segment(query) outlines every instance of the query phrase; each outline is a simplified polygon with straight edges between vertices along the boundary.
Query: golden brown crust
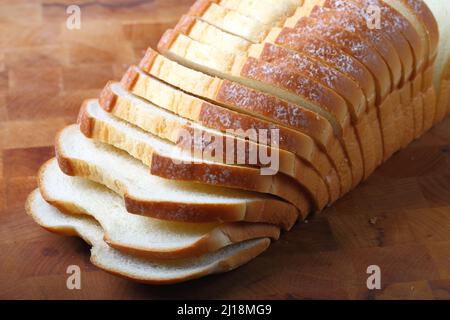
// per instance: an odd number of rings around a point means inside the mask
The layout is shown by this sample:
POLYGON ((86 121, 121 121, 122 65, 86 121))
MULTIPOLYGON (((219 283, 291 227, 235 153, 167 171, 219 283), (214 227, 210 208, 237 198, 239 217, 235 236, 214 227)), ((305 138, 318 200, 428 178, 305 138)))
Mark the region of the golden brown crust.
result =
POLYGON ((332 24, 341 26, 342 28, 355 34, 362 40, 367 41, 368 44, 371 45, 382 58, 389 68, 393 87, 395 88, 400 84, 402 77, 402 72, 400 59, 393 45, 385 38, 383 33, 375 28, 369 29, 367 22, 363 18, 362 22, 357 16, 337 10, 316 6, 309 16, 332 24))
POLYGON ((113 110, 114 106, 117 102, 117 97, 113 92, 111 88, 112 81, 109 81, 102 91, 99 98, 99 103, 107 112, 111 112, 113 110))
POLYGON ((148 72, 150 71, 152 66, 155 61, 156 57, 159 55, 156 51, 149 47, 146 52, 144 56, 140 62, 139 66, 144 72, 148 72))
MULTIPOLYGON (((235 110, 240 110, 244 113, 248 113, 252 110, 252 114, 256 113, 271 121, 282 124, 289 124, 290 127, 306 134, 318 140, 319 146, 325 150, 330 154, 329 146, 337 147, 334 143, 335 139, 333 129, 328 121, 321 117, 317 117, 315 113, 271 96, 230 81, 225 80, 221 82, 219 92, 215 95, 209 96, 202 91, 192 91, 193 94, 205 97, 229 108, 235 110)), ((350 169, 346 159, 341 157, 338 159, 330 157, 338 171, 340 179, 345 179, 350 169)), ((177 85, 161 71, 161 65, 151 65, 147 71, 152 75, 170 84, 177 85)), ((146 55, 154 57, 153 50, 149 49, 150 53, 146 55)), ((181 85, 179 89, 190 91, 181 85)), ((161 64, 166 63, 163 57, 158 59, 162 60, 161 64)), ((182 72, 183 66, 181 69, 176 71, 182 72)), ((346 154, 341 151, 340 155, 346 154)), ((196 82, 193 77, 192 81, 196 82)), ((144 62, 143 64, 150 65, 144 62)))
POLYGON ((273 40, 275 44, 286 47, 291 50, 296 51, 300 53, 307 54, 319 60, 323 63, 335 68, 342 73, 347 75, 360 85, 366 97, 369 108, 373 107, 375 103, 376 92, 374 80, 367 68, 352 56, 347 54, 332 44, 318 38, 313 35, 304 35, 300 36, 294 29, 288 28, 283 28, 273 40))
POLYGON ((405 4, 409 6, 412 10, 412 11, 421 21, 426 29, 430 47, 429 58, 430 63, 434 60, 437 55, 438 51, 439 37, 439 31, 438 24, 432 12, 427 5, 423 0, 400 0, 405 4))
MULTIPOLYGON (((309 102, 320 106, 334 116, 340 126, 344 126, 348 125, 350 118, 345 101, 333 92, 312 79, 302 74, 291 72, 277 64, 269 64, 251 57, 249 57, 246 62, 240 73, 244 77, 270 84, 281 88, 302 97, 309 102)), ((316 117, 320 115, 316 114, 316 117)))
POLYGON ((174 29, 180 32, 185 34, 189 34, 191 32, 192 28, 195 24, 197 20, 197 18, 193 16, 187 15, 183 15, 178 22, 174 29))
POLYGON ((355 34, 347 31, 332 23, 328 23, 325 21, 307 17, 304 17, 297 22, 294 32, 301 34, 299 35, 313 34, 336 45, 342 50, 357 59, 366 66, 368 70, 370 70, 377 83, 377 92, 379 97, 378 101, 382 101, 387 95, 391 91, 392 85, 389 74, 389 69, 383 60, 375 50, 373 50, 367 42, 360 38, 355 34))
POLYGON ((83 102, 79 112, 77 123, 79 124, 80 128, 80 130, 86 137, 91 138, 93 133, 94 127, 94 122, 87 111, 88 103, 89 105, 89 100, 87 100, 83 102))
POLYGON ((416 29, 414 27, 405 17, 394 8, 389 5, 385 2, 380 0, 361 0, 368 5, 374 5, 378 6, 381 10, 382 15, 381 24, 383 30, 389 30, 389 28, 394 28, 402 34, 409 43, 413 50, 416 68, 416 74, 420 73, 426 65, 428 58, 425 53, 425 48, 422 47, 421 41, 416 29))
MULTIPOLYGON (((395 48, 402 64, 403 77, 401 85, 407 82, 410 78, 413 72, 414 66, 414 60, 412 51, 408 43, 396 27, 392 25, 390 28, 382 28, 382 34, 387 37, 395 48)), ((367 17, 363 16, 366 8, 361 1, 346 1, 326 0, 322 3, 324 7, 341 11, 350 14, 354 17, 361 20, 362 24, 367 21, 367 17)))
POLYGON ((402 105, 404 113, 404 125, 403 136, 402 147, 404 148, 408 146, 414 139, 414 112, 413 108, 412 103, 411 82, 407 82, 399 91, 402 105))
MULTIPOLYGON (((225 272, 238 267, 243 264, 251 260, 268 248, 271 242, 269 238, 262 238, 253 245, 237 251, 229 257, 219 261, 211 267, 198 271, 194 272, 182 277, 178 276, 170 278, 159 279, 149 274, 147 278, 144 279, 131 274, 124 273, 112 265, 104 265, 95 255, 95 250, 92 251, 91 262, 102 270, 126 279, 151 284, 167 284, 181 282, 197 278, 215 273, 225 272)), ((75 226, 47 226, 40 220, 39 215, 32 206, 32 203, 39 192, 37 189, 29 195, 25 205, 26 212, 43 228, 50 232, 67 236, 77 236, 82 238, 90 245, 95 246, 95 243, 90 243, 91 239, 85 238, 75 226)), ((251 229, 261 229, 259 230, 249 230, 250 234, 258 235, 263 231, 276 238, 278 232, 270 226, 265 225, 261 227, 257 226, 251 226, 251 229)), ((221 243, 220 232, 225 235, 229 232, 233 233, 232 227, 229 228, 225 228, 212 236, 212 239, 206 239, 206 242, 209 242, 211 247, 218 246, 213 242, 221 243)), ((237 239, 242 238, 242 234, 236 233, 232 238, 237 239)), ((239 226, 234 227, 239 229, 239 226)))
POLYGON ((169 49, 176 40, 179 33, 179 30, 171 29, 167 29, 169 30, 166 30, 162 37, 160 39, 158 43, 158 48, 159 50, 164 49, 169 49))
POLYGON ((223 104, 235 109, 254 112, 263 116, 267 119, 273 119, 277 122, 298 130, 314 138, 323 146, 327 146, 334 137, 333 129, 328 121, 321 117, 317 118, 315 113, 306 109, 300 108, 296 105, 269 95, 257 91, 230 81, 224 80, 215 99, 218 103, 223 104))
POLYGON ((134 66, 130 66, 125 73, 122 78, 120 83, 121 85, 124 89, 129 91, 130 90, 134 87, 139 78, 139 74, 135 67, 134 66))

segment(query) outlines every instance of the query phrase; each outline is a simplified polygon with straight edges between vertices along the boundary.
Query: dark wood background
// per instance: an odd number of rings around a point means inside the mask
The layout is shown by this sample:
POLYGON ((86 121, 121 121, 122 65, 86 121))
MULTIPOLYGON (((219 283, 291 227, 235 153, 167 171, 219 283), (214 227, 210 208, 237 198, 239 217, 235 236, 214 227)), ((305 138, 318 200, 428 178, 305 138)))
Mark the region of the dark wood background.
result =
POLYGON ((213 276, 183 284, 163 287, 146 286, 123 280, 98 270, 89 263, 89 248, 81 240, 53 235, 39 228, 24 212, 24 202, 28 193, 36 187, 35 174, 41 164, 53 155, 52 143, 56 132, 74 121, 82 99, 96 96, 108 79, 119 79, 128 64, 137 63, 147 45, 155 45, 165 28, 172 26, 193 0, 118 1, 28 0, 1 0, 0 5, 0 298, 65 299, 144 299, 182 298, 269 299, 323 298, 328 299, 450 299, 450 120, 445 121, 407 149, 399 153, 375 173, 372 178, 324 213, 295 228, 261 256, 242 268, 224 275, 213 276), (73 31, 66 29, 66 6, 75 2, 80 5, 82 14, 81 30, 73 31), (82 289, 77 291, 66 290, 66 267, 74 264, 82 267, 82 289), (366 288, 366 270, 369 265, 379 265, 382 272, 382 290, 370 291, 366 288))

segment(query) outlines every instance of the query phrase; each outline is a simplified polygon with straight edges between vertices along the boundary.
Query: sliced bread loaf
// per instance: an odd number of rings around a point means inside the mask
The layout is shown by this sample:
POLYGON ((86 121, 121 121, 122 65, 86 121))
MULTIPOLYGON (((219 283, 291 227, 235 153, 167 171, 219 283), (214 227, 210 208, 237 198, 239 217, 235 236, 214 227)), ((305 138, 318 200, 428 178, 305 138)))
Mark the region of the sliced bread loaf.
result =
POLYGON ((72 216, 64 214, 47 203, 37 189, 29 197, 26 204, 27 213, 42 227, 54 233, 80 237, 92 246, 91 253, 91 262, 99 268, 116 275, 129 279, 149 284, 165 284, 181 282, 215 273, 226 272, 248 262, 266 250, 270 244, 270 240, 266 238, 246 241, 225 248, 219 251, 191 259, 175 260, 162 260, 156 261, 138 257, 117 250, 109 246, 103 239, 104 235, 103 230, 94 219, 83 216, 72 216))
POLYGON ((289 27, 294 27, 302 17, 309 17, 324 21, 328 24, 338 25, 341 28, 356 35, 360 39, 365 41, 376 50, 389 68, 391 81, 393 88, 397 88, 403 79, 400 58, 397 52, 389 39, 379 29, 370 27, 367 21, 359 14, 351 12, 344 12, 341 10, 337 10, 323 6, 326 0, 306 0, 305 5, 298 9, 296 14, 288 20, 293 21, 291 26, 288 21, 285 25, 289 27))
POLYGON ((82 177, 104 185, 123 197, 128 212, 163 220, 200 223, 229 222, 241 221, 269 223, 288 230, 293 226, 298 216, 296 208, 288 203, 277 199, 273 197, 241 190, 223 188, 200 184, 195 184, 159 178, 150 174, 147 166, 129 155, 125 152, 108 145, 86 138, 79 130, 78 125, 72 125, 64 129, 58 134, 55 145, 57 157, 61 170, 68 175, 82 177))

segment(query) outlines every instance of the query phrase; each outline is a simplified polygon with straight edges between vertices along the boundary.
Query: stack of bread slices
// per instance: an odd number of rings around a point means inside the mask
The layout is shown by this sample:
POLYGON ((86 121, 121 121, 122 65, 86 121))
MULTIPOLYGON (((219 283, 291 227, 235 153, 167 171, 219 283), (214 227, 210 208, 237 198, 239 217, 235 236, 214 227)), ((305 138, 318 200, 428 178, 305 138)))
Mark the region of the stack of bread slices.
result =
POLYGON ((84 101, 77 123, 64 129, 56 139, 56 158, 44 164, 39 173, 39 188, 28 198, 27 211, 42 227, 58 233, 80 236, 92 246, 91 262, 100 268, 123 277, 147 283, 173 283, 233 269, 249 261, 264 251, 297 221, 332 204, 370 176, 376 168, 448 115, 450 90, 448 2, 439 0, 198 0, 176 26, 165 33, 156 50, 148 49, 139 66, 131 66, 120 81, 108 83, 98 100, 84 101), (276 170, 270 170, 268 159, 276 160, 276 170), (231 150, 217 150, 225 146, 237 146, 231 150))

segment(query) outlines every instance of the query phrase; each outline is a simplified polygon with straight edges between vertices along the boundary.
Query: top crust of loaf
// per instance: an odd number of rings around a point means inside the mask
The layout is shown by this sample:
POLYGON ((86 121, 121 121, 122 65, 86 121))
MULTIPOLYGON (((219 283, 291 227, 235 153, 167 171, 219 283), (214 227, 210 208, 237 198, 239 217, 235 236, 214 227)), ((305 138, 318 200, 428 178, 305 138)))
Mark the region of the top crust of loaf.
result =
MULTIPOLYGON (((379 32, 383 32, 390 41, 395 48, 402 64, 403 78, 403 83, 402 84, 409 80, 413 73, 414 67, 414 61, 412 49, 406 40, 400 32, 394 28, 380 30, 379 32)), ((362 5, 363 4, 351 1, 346 1, 324 0, 323 5, 324 7, 339 11, 347 12, 353 15, 358 16, 364 21, 367 19, 363 13, 362 5)))
MULTIPOLYGON (((429 40, 430 46, 430 51, 429 62, 433 61, 436 57, 438 53, 439 37, 439 30, 437 22, 433 14, 430 9, 427 5, 423 0, 402 0, 403 2, 411 7, 416 15, 420 16, 421 19, 425 25, 429 40)), ((441 1, 447 1, 443 0, 441 1)))

